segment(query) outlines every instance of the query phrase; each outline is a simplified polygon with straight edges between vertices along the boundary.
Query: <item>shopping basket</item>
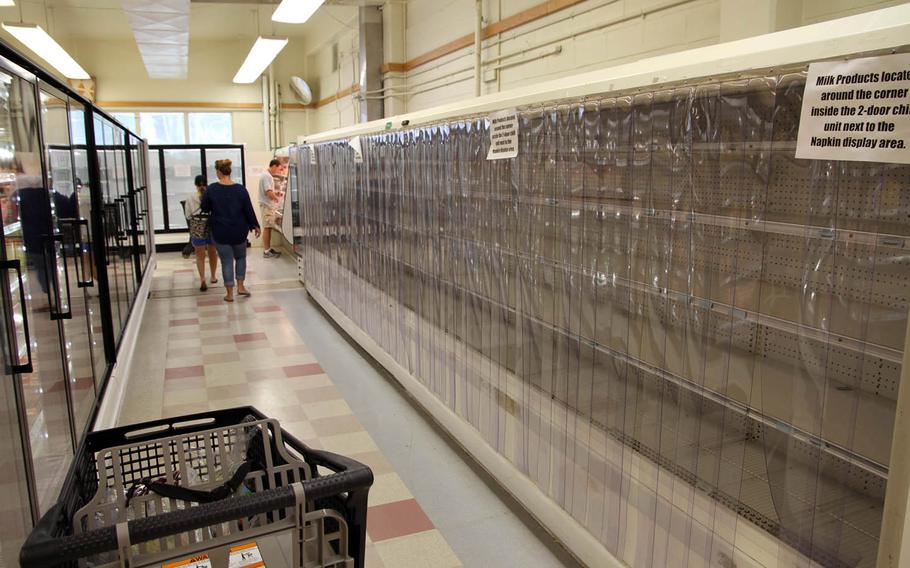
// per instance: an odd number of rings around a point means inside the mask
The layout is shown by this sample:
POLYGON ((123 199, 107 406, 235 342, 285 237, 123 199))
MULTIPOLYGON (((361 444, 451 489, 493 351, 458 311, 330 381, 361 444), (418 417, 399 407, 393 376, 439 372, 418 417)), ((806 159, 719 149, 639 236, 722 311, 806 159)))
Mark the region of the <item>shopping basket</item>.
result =
POLYGON ((21 550, 20 561, 23 568, 58 566, 161 566, 210 551, 217 557, 229 547, 290 532, 294 567, 363 567, 368 492, 374 478, 370 469, 357 461, 325 451, 310 449, 253 407, 241 407, 149 422, 87 434, 66 477, 58 502, 41 518, 21 550))

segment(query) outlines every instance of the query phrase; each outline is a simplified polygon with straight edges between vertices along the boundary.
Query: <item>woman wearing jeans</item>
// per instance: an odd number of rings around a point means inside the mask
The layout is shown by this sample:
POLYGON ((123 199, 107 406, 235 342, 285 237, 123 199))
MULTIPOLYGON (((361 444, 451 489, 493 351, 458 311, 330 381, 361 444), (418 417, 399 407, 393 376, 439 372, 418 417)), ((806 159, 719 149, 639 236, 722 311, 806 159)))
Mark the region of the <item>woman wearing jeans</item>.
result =
POLYGON ((231 160, 225 159, 214 162, 219 182, 209 185, 202 197, 201 206, 202 211, 211 213, 211 234, 222 265, 222 274, 226 290, 225 302, 234 302, 233 292, 236 269, 237 293, 242 296, 251 295, 244 285, 246 266, 246 240, 249 232, 253 231, 258 239, 261 232, 248 192, 243 185, 235 183, 231 180, 231 160))

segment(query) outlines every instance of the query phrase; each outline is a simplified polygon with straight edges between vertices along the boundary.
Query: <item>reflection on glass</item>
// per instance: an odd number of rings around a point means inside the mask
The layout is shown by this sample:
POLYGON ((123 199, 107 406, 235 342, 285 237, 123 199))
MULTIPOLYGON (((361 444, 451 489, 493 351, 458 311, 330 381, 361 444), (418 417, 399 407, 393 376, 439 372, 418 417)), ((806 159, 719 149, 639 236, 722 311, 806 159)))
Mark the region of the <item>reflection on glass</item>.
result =
MULTIPOLYGON (((28 318, 34 372, 22 374, 12 380, 20 381, 28 423, 29 443, 35 474, 39 508, 42 513, 53 503, 73 454, 73 436, 67 399, 67 372, 60 343, 60 328, 58 322, 51 319, 50 283, 56 272, 52 236, 54 232, 49 195, 42 181, 42 151, 38 138, 38 116, 33 85, 16 77, 0 72, 0 176, 3 194, 3 258, 19 260, 23 269, 21 281, 10 271, 5 284, 9 286, 13 302, 9 313, 23 315, 11 318, 11 330, 17 339, 13 342, 17 349, 25 349, 24 317, 28 318), (25 304, 21 305, 19 298, 20 286, 25 294, 25 304)), ((19 353, 9 355, 19 358, 19 353)))
POLYGON ((105 374, 106 366, 102 337, 102 327, 98 292, 96 267, 93 255, 93 248, 97 240, 92 232, 92 211, 90 179, 88 169, 88 150, 77 142, 77 133, 81 134, 84 141, 85 111, 80 102, 70 99, 70 128, 74 146, 72 155, 75 175, 75 188, 78 198, 78 216, 80 221, 81 243, 80 265, 77 271, 80 280, 87 285, 83 287, 86 304, 85 311, 86 324, 92 344, 93 367, 97 390, 105 374))
POLYGON ((79 208, 85 191, 80 182, 77 187, 74 171, 66 100, 42 90, 40 95, 43 132, 47 155, 48 187, 51 194, 51 208, 59 236, 62 252, 58 270, 58 281, 62 289, 61 293, 66 299, 71 318, 61 320, 66 338, 65 353, 69 389, 74 411, 75 435, 80 437, 86 426, 95 398, 94 355, 94 333, 89 323, 89 304, 86 294, 89 288, 79 288, 79 275, 91 269, 82 240, 79 208))
POLYGON ((165 178, 167 189, 167 195, 169 219, 169 225, 171 229, 183 229, 187 227, 185 215, 180 203, 194 190, 194 178, 201 173, 201 154, 199 150, 164 150, 165 178))
MULTIPOLYGON (((0 513, 3 529, 0 533, 0 566, 17 566, 19 550, 32 525, 28 492, 28 484, 22 448, 24 443, 20 435, 14 381, 4 375, 0 390, 0 450, 3 456, 3 495, 0 513)), ((0 324, 0 368, 4 368, 11 362, 7 352, 8 340, 6 326, 0 324)), ((7 277, 0 274, 0 285, 9 285, 7 277)), ((8 309, 4 304, 3 309, 8 309)))
POLYGON ((185 136, 184 117, 184 113, 146 112, 139 113, 140 121, 140 127, 142 135, 151 144, 184 144, 186 141, 185 136))
POLYGON ((214 167, 215 162, 219 160, 228 159, 232 160, 233 177, 239 184, 244 167, 241 149, 227 148, 229 149, 206 149, 205 155, 206 163, 206 174, 207 183, 213 183, 217 181, 217 176, 214 167))
POLYGON ((149 197, 152 209, 151 214, 153 218, 155 230, 163 230, 166 228, 165 223, 164 212, 161 189, 161 170, 159 158, 160 154, 160 150, 148 150, 148 157, 149 179, 149 197))

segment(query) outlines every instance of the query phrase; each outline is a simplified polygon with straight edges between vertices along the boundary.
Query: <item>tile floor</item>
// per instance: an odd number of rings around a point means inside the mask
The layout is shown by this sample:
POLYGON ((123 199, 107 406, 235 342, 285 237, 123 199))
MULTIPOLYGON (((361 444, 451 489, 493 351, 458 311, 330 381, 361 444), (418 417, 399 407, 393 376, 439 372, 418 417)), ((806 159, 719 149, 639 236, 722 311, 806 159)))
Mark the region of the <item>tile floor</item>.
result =
MULTIPOLYGON (((334 330, 312 306, 302 322, 299 307, 309 302, 296 277, 296 265, 290 259, 267 260, 251 253, 247 281, 253 296, 230 304, 223 302, 221 284, 199 293, 193 263, 174 253, 160 255, 150 298, 142 324, 129 390, 119 421, 124 424, 232 406, 251 405, 280 420, 283 426, 310 446, 348 455, 372 467, 375 477, 368 516, 367 567, 461 566, 460 555, 468 556, 467 566, 502 565, 503 553, 514 547, 511 557, 524 566, 560 566, 572 563, 565 553, 548 546, 511 511, 470 469, 423 419, 408 418, 408 433, 376 425, 377 398, 370 409, 360 412, 396 458, 393 466, 346 400, 351 384, 344 384, 345 397, 298 332, 327 328, 313 339, 320 343, 334 330), (431 453, 420 457, 426 464, 416 471, 398 458, 397 445, 384 440, 431 438, 431 453), (458 514, 459 502, 482 503, 470 515, 458 514), (458 544, 458 557, 440 529, 443 524, 458 544), (418 503, 408 486, 420 487, 423 495, 418 503), (430 503, 435 524, 420 503, 430 503), (456 510, 454 526, 445 510, 456 510), (407 484, 397 471, 406 469, 407 484), (502 543, 507 534, 512 542, 502 543)), ((372 389, 387 381, 350 347, 352 353, 339 356, 365 366, 372 389)), ((397 407, 386 410, 388 426, 399 426, 397 419, 414 409, 397 407)), ((394 403, 407 405, 400 391, 390 393, 401 400, 394 403)), ((354 394, 353 398, 361 408, 364 400, 354 394)), ((350 380, 347 368, 338 372, 350 380)))

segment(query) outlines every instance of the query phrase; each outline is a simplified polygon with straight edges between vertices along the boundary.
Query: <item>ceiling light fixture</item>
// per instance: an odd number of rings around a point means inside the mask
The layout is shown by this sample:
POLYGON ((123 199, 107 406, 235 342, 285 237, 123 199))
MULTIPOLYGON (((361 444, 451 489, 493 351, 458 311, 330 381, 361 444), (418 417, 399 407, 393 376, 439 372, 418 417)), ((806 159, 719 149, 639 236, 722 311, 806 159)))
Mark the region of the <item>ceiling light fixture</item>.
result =
POLYGON ((11 7, 16 5, 14 1, 15 0, 0 0, 0 7, 11 7))
POLYGON ((324 0, 282 0, 272 16, 273 21, 284 23, 301 24, 307 21, 317 10, 324 2, 324 0))
POLYGON ((288 42, 287 38, 264 37, 260 35, 255 42, 245 60, 233 79, 234 83, 246 84, 254 82, 262 73, 288 42))
POLYGON ((90 79, 89 74, 43 29, 39 25, 23 23, 10 23, 4 22, 1 27, 8 32, 27 47, 69 79, 90 79))

